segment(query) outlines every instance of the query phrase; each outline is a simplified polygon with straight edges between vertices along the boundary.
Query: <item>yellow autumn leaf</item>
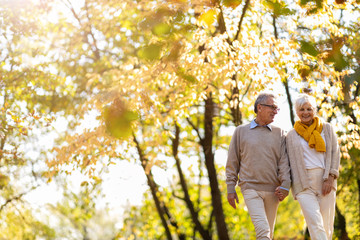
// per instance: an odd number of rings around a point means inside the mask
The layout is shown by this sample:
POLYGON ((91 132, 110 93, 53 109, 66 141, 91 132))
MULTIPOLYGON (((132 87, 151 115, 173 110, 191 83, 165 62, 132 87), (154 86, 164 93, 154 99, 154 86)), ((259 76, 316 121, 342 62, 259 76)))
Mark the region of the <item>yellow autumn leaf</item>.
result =
POLYGON ((82 186, 88 185, 88 182, 87 181, 84 181, 79 185, 82 186))
POLYGON ((211 9, 206 12, 200 15, 199 19, 198 20, 202 23, 206 24, 209 27, 214 23, 217 15, 217 12, 213 9, 211 9))

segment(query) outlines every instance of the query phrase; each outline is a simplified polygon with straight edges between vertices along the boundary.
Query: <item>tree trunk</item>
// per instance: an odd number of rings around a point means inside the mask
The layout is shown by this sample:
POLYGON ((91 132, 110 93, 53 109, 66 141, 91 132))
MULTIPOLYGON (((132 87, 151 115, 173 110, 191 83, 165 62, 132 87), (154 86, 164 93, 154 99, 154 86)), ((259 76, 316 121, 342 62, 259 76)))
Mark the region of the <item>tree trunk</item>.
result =
MULTIPOLYGON (((165 216, 165 213, 162 207, 161 208, 161 203, 156 193, 157 193, 156 185, 154 183, 153 177, 151 173, 146 174, 146 175, 149 187, 150 187, 151 193, 155 203, 156 207, 156 208, 161 219, 162 224, 165 229, 166 235, 168 240, 172 240, 172 238, 171 233, 166 220, 164 216, 165 216)), ((146 166, 143 166, 145 172, 145 170, 146 166)))
POLYGON ((151 193, 155 203, 156 208, 160 218, 166 234, 168 240, 172 240, 173 239, 165 217, 165 213, 163 207, 162 209, 161 203, 156 193, 158 192, 157 189, 156 183, 154 181, 151 171, 147 172, 146 167, 148 161, 145 157, 141 148, 138 141, 137 140, 135 135, 134 134, 133 139, 137 148, 141 163, 147 178, 148 186, 150 187, 151 193))
POLYGON ((239 94, 239 90, 237 86, 236 74, 235 73, 232 77, 232 79, 235 83, 235 87, 232 88, 231 100, 233 103, 232 107, 230 104, 231 113, 235 126, 240 126, 238 125, 242 124, 242 114, 240 110, 239 103, 240 99, 239 94))
MULTIPOLYGON (((358 212, 359 219, 360 217, 360 179, 357 179, 358 191, 358 206, 359 214, 358 212)), ((358 222, 360 225, 360 218, 359 220, 358 218, 359 222, 358 222)))
POLYGON ((90 238, 89 238, 87 229, 86 225, 82 225, 83 230, 84 234, 83 236, 83 240, 90 240, 90 238))
POLYGON ((198 216, 198 212, 196 211, 192 202, 190 199, 190 196, 188 192, 186 181, 184 176, 180 165, 180 161, 178 157, 175 157, 176 163, 176 167, 177 167, 180 179, 180 183, 184 192, 184 200, 190 212, 192 220, 195 225, 196 230, 200 232, 201 237, 205 240, 210 240, 212 239, 209 233, 203 226, 199 220, 198 216))
POLYGON ((214 106, 211 92, 209 93, 205 102, 205 111, 204 115, 205 129, 205 136, 202 142, 203 151, 205 156, 205 164, 208 172, 208 176, 210 184, 212 200, 212 205, 214 213, 217 230, 218 237, 222 240, 228 240, 229 238, 222 205, 221 194, 219 189, 216 170, 214 160, 214 154, 212 150, 213 132, 213 122, 214 106))
POLYGON ((349 240, 349 238, 346 229, 346 221, 344 215, 342 215, 336 203, 335 208, 336 212, 335 223, 335 227, 339 232, 339 236, 338 236, 340 240, 349 240))
POLYGON ((290 119, 292 124, 292 127, 295 123, 295 117, 293 109, 293 104, 291 98, 291 96, 289 86, 287 78, 284 82, 283 80, 283 84, 286 92, 288 104, 289 106, 290 115, 290 119))
POLYGON ((196 211, 188 193, 188 189, 185 177, 181 168, 180 160, 178 156, 178 147, 180 139, 179 136, 180 131, 179 127, 176 123, 175 126, 176 128, 175 137, 172 142, 173 151, 173 155, 175 159, 176 163, 176 167, 178 171, 181 186, 184 193, 184 200, 190 212, 192 220, 195 225, 196 230, 199 231, 200 234, 204 240, 211 240, 211 237, 209 233, 203 226, 199 220, 198 216, 198 212, 196 211))
POLYGON ((310 236, 308 227, 306 227, 304 234, 304 240, 310 240, 310 236))

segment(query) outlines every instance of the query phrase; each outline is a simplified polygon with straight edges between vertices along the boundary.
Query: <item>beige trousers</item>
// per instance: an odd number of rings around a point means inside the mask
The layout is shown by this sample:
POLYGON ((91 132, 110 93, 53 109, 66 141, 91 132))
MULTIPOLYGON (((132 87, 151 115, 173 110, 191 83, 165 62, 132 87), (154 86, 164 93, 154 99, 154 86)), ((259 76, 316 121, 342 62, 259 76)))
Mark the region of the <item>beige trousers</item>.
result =
POLYGON ((336 192, 334 188, 328 195, 324 196, 321 194, 322 189, 324 169, 319 168, 307 170, 310 182, 310 188, 303 191, 297 194, 296 197, 299 202, 309 230, 310 236, 312 240, 332 240, 335 212, 336 192))
POLYGON ((252 189, 247 189, 242 192, 243 196, 254 227, 255 227, 256 237, 257 240, 265 240, 272 239, 273 235, 276 216, 277 209, 279 204, 279 201, 274 192, 261 191, 257 191, 252 189))

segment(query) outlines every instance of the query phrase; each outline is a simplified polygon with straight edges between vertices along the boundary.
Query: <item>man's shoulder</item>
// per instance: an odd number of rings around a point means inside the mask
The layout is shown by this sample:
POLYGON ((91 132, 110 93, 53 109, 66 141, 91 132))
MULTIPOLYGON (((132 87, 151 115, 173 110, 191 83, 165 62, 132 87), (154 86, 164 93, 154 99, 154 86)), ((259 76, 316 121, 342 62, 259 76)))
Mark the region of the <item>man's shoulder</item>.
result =
POLYGON ((234 134, 238 134, 242 133, 243 135, 243 133, 248 131, 249 129, 250 131, 250 123, 245 123, 247 124, 243 124, 236 127, 234 131, 234 134))
POLYGON ((252 123, 248 122, 250 123, 247 123, 240 125, 236 127, 237 130, 244 129, 250 129, 250 124, 252 123))
POLYGON ((273 124, 270 125, 273 130, 279 131, 283 131, 283 129, 282 128, 275 125, 271 125, 273 124))
POLYGON ((272 131, 279 132, 284 135, 286 135, 286 131, 282 128, 274 125, 271 125, 272 131))

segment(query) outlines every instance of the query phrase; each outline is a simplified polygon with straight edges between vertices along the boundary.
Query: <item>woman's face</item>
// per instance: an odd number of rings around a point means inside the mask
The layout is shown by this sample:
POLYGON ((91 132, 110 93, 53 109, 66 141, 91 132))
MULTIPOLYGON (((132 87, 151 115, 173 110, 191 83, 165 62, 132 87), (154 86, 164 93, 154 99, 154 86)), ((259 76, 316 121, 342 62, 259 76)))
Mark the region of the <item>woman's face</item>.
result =
POLYGON ((298 117, 299 117, 301 122, 306 125, 311 125, 313 121, 314 117, 314 111, 310 103, 304 103, 297 112, 298 117))

